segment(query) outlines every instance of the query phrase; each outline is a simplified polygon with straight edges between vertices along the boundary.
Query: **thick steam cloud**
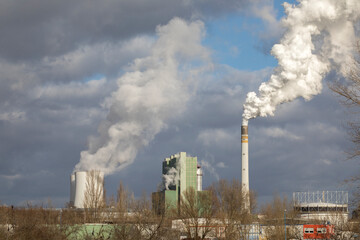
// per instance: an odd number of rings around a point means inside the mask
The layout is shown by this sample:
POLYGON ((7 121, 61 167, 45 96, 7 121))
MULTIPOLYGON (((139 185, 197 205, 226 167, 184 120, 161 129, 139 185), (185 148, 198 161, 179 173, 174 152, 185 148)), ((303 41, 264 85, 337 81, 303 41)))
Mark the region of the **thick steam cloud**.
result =
POLYGON ((197 75, 208 59, 208 51, 200 44, 204 34, 204 27, 202 22, 198 21, 189 23, 176 17, 166 25, 157 27, 156 31, 158 37, 153 46, 151 56, 135 60, 131 67, 132 71, 124 74, 117 82, 118 88, 106 102, 110 108, 107 118, 99 127, 99 136, 89 138, 89 150, 81 152, 80 162, 76 165, 75 170, 98 169, 110 174, 123 168, 133 162, 140 148, 146 146, 159 132, 165 128, 168 120, 177 116, 183 112, 191 95, 190 90, 197 75))
POLYGON ((247 125, 249 119, 259 116, 264 117, 270 115, 274 115, 277 105, 294 100, 295 98, 302 97, 307 100, 320 93, 322 89, 322 79, 332 68, 341 74, 346 75, 356 41, 354 27, 354 23, 359 20, 360 12, 360 0, 300 0, 298 5, 294 6, 284 2, 284 6, 287 17, 283 19, 283 23, 287 30, 279 44, 274 45, 271 52, 278 59, 278 65, 271 76, 269 81, 260 85, 258 95, 254 92, 248 92, 244 106, 243 121, 243 125, 247 125))

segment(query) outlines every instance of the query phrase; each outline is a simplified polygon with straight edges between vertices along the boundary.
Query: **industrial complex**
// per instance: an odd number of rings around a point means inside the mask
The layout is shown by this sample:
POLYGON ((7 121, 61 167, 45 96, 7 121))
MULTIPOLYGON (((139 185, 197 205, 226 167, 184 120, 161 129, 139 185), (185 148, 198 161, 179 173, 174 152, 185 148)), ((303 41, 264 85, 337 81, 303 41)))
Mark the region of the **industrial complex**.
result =
MULTIPOLYGON (((293 192, 293 211, 297 213, 296 217, 287 218, 285 211, 283 220, 276 219, 263 221, 263 215, 255 215, 251 223, 244 224, 236 221, 235 224, 240 228, 243 233, 246 232, 246 239, 269 239, 268 233, 277 231, 278 225, 283 223, 289 236, 299 236, 295 239, 331 239, 335 234, 335 226, 343 226, 349 222, 348 197, 348 193, 343 191, 318 191, 314 192, 293 192)), ((192 156, 185 152, 180 152, 164 159, 162 163, 162 184, 158 191, 152 193, 152 208, 155 213, 159 215, 167 215, 167 211, 172 210, 176 210, 171 212, 176 214, 181 207, 181 199, 187 190, 193 189, 197 195, 202 194, 207 194, 207 191, 203 191, 202 184, 203 173, 196 157, 192 156)), ((103 193, 103 188, 98 188, 104 184, 104 174, 99 171, 78 171, 70 175, 70 206, 79 209, 84 209, 88 208, 86 201, 86 195, 89 194, 89 188, 101 189, 100 197, 103 193)), ((199 218, 196 226, 189 227, 186 223, 187 219, 175 218, 171 222, 171 228, 180 234, 180 239, 188 239, 189 232, 195 231, 194 227, 198 228, 197 234, 207 234, 208 239, 226 239, 226 229, 231 220, 223 220, 215 218, 211 222, 212 226, 208 226, 209 222, 203 218, 199 218)), ((249 193, 248 156, 248 132, 247 126, 242 128, 242 190, 245 197, 245 203, 243 207, 248 209, 250 215, 250 205, 249 196, 245 193, 249 193)), ((103 221, 107 222, 112 221, 105 217, 103 221)), ((111 210, 111 216, 114 216, 113 210, 111 210)), ((131 222, 134 220, 127 220, 131 222)))
POLYGON ((159 214, 165 211, 165 208, 173 208, 179 206, 180 202, 181 195, 186 191, 191 188, 198 192, 202 192, 202 170, 200 165, 198 164, 197 157, 188 156, 186 152, 181 152, 164 159, 162 166, 163 181, 161 190, 152 194, 153 206, 159 214))
MULTIPOLYGON (((285 211, 283 220, 276 219, 272 219, 264 221, 262 215, 254 215, 250 223, 245 224, 237 220, 234 224, 247 234, 245 239, 268 239, 268 231, 277 231, 278 225, 284 223, 285 229, 285 240, 286 238, 286 232, 296 234, 300 237, 295 239, 328 239, 335 235, 335 226, 347 224, 349 220, 348 197, 348 193, 343 191, 316 191, 314 192, 294 192, 292 201, 294 205, 292 211, 297 213, 295 217, 288 218, 285 211)), ((167 215, 168 210, 175 210, 170 213, 179 213, 181 208, 181 200, 189 189, 193 190, 197 196, 209 193, 208 191, 203 191, 202 181, 203 173, 196 156, 191 156, 185 152, 180 152, 165 158, 162 162, 162 182, 157 192, 153 192, 151 197, 152 201, 152 210, 158 215, 167 215)), ((70 206, 79 209, 87 209, 86 197, 89 193, 89 189, 91 186, 96 189, 101 189, 98 195, 103 196, 103 188, 98 188, 104 184, 104 173, 96 171, 96 178, 94 178, 94 171, 78 171, 70 175, 70 206)), ((242 167, 241 171, 242 175, 241 189, 244 200, 243 208, 250 214, 249 177, 248 126, 242 126, 241 131, 241 142, 242 150, 241 159, 242 167)), ((213 219, 211 229, 209 230, 209 222, 205 219, 199 218, 196 227, 200 230, 195 234, 205 234, 206 231, 210 239, 226 239, 226 229, 231 220, 229 219, 213 219)), ((191 229, 189 230, 185 219, 181 218, 173 218, 171 228, 187 236, 191 235, 191 229)), ((191 239, 186 237, 181 239, 191 239)), ((195 228, 195 226, 189 228, 195 228)))

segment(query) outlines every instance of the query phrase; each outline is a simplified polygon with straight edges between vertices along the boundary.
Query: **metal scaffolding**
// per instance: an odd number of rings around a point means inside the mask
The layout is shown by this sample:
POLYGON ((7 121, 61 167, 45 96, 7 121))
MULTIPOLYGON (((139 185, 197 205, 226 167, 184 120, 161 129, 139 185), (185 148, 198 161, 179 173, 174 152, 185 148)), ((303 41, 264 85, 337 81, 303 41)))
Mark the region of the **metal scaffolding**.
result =
POLYGON ((302 205, 318 203, 327 203, 332 204, 347 205, 348 203, 348 192, 344 191, 317 191, 315 192, 294 192, 293 195, 293 199, 294 205, 302 205))
POLYGON ((293 195, 294 209, 302 213, 338 212, 342 212, 344 213, 348 212, 348 192, 342 191, 317 191, 315 192, 294 192, 293 195))

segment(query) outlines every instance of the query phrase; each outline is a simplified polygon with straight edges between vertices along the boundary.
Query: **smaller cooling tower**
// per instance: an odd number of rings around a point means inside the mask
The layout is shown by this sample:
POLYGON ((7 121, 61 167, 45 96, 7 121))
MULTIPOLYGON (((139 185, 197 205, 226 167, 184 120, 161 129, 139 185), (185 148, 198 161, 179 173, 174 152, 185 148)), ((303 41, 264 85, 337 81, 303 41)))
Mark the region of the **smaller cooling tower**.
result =
POLYGON ((197 165, 197 191, 202 191, 202 179, 203 173, 200 165, 197 165))
POLYGON ((76 185, 75 178, 75 173, 74 173, 70 175, 70 206, 72 207, 74 206, 75 196, 75 187, 76 189, 75 183, 76 185))
POLYGON ((74 206, 77 208, 84 208, 84 203, 86 187, 87 176, 87 172, 85 171, 78 171, 80 172, 75 172, 75 189, 74 206))

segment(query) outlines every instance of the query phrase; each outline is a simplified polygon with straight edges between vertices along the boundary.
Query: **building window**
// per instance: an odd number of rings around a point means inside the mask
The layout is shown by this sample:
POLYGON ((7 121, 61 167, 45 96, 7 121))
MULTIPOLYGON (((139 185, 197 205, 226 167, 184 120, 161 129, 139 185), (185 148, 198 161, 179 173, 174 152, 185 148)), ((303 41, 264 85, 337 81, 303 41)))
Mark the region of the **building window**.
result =
POLYGON ((314 228, 305 228, 304 231, 306 233, 314 233, 314 228))
POLYGON ((325 234, 326 232, 326 228, 317 228, 317 233, 320 233, 325 234))

